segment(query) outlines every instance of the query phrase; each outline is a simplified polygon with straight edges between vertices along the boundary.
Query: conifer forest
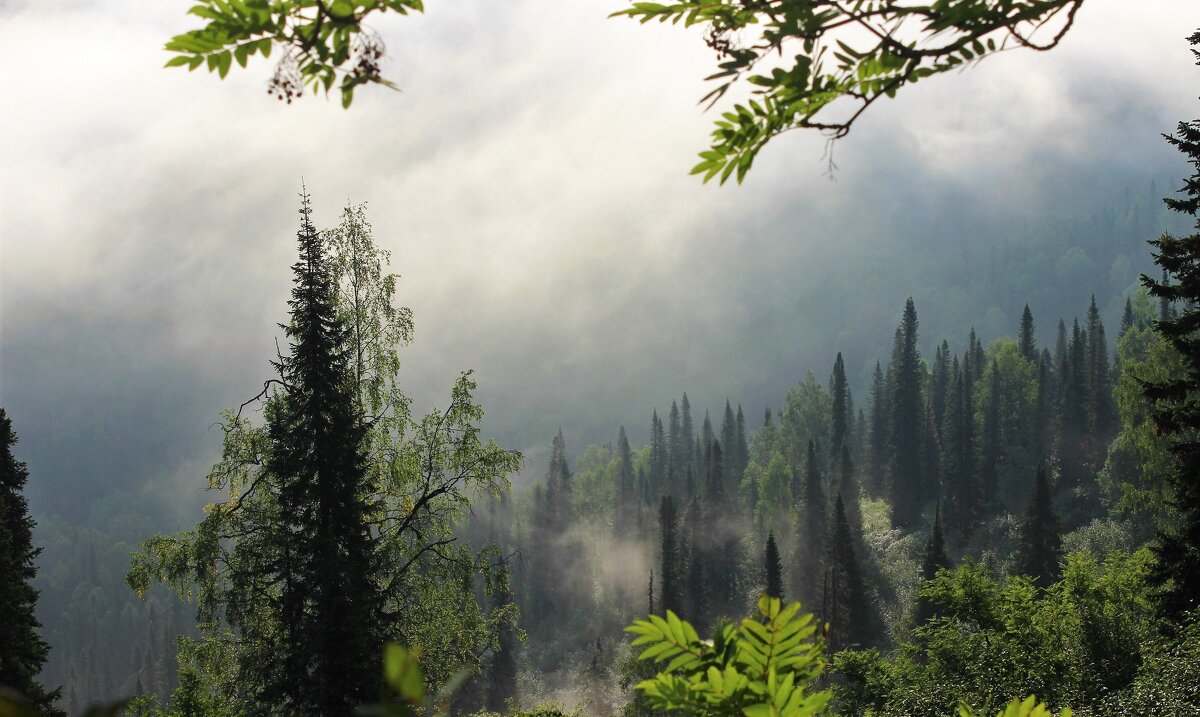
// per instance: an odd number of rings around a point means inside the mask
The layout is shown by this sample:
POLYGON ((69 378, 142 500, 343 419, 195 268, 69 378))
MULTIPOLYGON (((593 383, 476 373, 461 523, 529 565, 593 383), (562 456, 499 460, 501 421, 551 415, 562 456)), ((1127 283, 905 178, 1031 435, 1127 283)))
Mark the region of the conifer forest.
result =
POLYGON ((868 717, 1200 717, 1200 59, 1200 17, 1189 0, 1131 3, 1114 0, 524 0, 494 5, 413 0, 199 0, 153 4, 17 0, 0 5, 0 58, 13 100, 0 120, 0 717, 135 715, 139 717, 868 717))

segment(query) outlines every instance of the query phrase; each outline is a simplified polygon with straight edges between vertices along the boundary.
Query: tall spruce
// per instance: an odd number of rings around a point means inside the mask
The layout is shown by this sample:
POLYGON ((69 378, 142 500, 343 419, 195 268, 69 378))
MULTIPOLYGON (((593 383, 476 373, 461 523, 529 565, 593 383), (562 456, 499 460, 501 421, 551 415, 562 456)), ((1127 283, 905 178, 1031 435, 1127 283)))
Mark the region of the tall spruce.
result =
POLYGON ((1087 314, 1086 378, 1087 390, 1087 421, 1088 437, 1086 445, 1086 461, 1091 472, 1099 472, 1107 455, 1108 446, 1115 432, 1116 412, 1109 368, 1109 355, 1104 326, 1093 294, 1087 314))
POLYGON ((346 346, 348 334, 335 309, 335 285, 322 240, 312 223, 310 199, 303 193, 298 239, 300 258, 293 266, 294 283, 289 303, 291 323, 284 327, 291 351, 274 363, 285 389, 268 416, 268 472, 279 479, 279 515, 272 538, 278 555, 280 649, 278 668, 267 681, 265 698, 293 714, 318 715, 346 714, 378 696, 378 660, 382 647, 381 622, 384 597, 379 578, 381 563, 368 527, 374 509, 368 499, 363 422, 357 411, 346 346))
POLYGON ((885 378, 880 364, 877 360, 873 373, 872 386, 869 398, 870 414, 869 431, 869 487, 873 495, 878 496, 882 494, 888 463, 889 429, 891 418, 885 378))
POLYGON ((982 379, 984 371, 985 357, 985 352, 981 341, 977 335, 973 325, 969 330, 968 345, 968 352, 973 372, 971 378, 973 382, 982 379))
POLYGON ((842 449, 835 463, 837 474, 837 490, 844 502, 846 515, 855 544, 856 550, 861 554, 865 555, 865 540, 863 525, 861 498, 861 491, 852 460, 849 453, 849 447, 843 443, 842 449))
POLYGON ((983 408, 983 423, 980 438, 980 466, 979 471, 981 498, 985 507, 994 506, 998 498, 998 489, 1000 470, 1000 464, 1003 459, 1003 439, 1001 433, 1001 381, 999 363, 994 358, 989 369, 989 390, 987 403, 983 408))
POLYGON ((736 486, 742 476, 737 473, 740 462, 737 434, 737 419, 727 398, 722 420, 720 442, 723 450, 724 466, 725 470, 723 477, 730 486, 736 486))
POLYGON ((784 597, 782 567, 779 551, 774 536, 774 532, 769 532, 764 551, 765 591, 766 595, 782 601, 784 597))
MULTIPOLYGON (((1173 517, 1159 534, 1154 548, 1157 562, 1153 578, 1158 587, 1161 608, 1166 615, 1177 619, 1200 605, 1200 442, 1194 438, 1200 426, 1200 339, 1194 330, 1200 318, 1200 287, 1196 280, 1200 272, 1200 119, 1179 123, 1175 134, 1164 138, 1186 156, 1194 171, 1185 181, 1181 197, 1166 198, 1165 202, 1170 209, 1197 219, 1194 234, 1180 238, 1165 234, 1153 242, 1156 263, 1163 268, 1164 280, 1156 282, 1142 275, 1142 283, 1167 307, 1155 328, 1183 357, 1185 368, 1181 373, 1162 380, 1143 381, 1143 391, 1152 404, 1152 418, 1159 431, 1171 437, 1175 462, 1169 485, 1173 517)), ((1200 30, 1187 39, 1192 46, 1200 46, 1200 30)), ((1193 54, 1200 66, 1200 51, 1193 49, 1193 54)))
POLYGON ((683 465, 691 468, 699 457, 694 454, 694 446, 696 439, 690 403, 686 393, 684 391, 681 402, 681 430, 684 446, 683 465))
POLYGON ((749 461, 749 446, 746 428, 746 421, 741 404, 739 404, 736 411, 735 424, 735 442, 737 453, 737 460, 734 471, 732 474, 735 485, 741 481, 749 461))
POLYGON ((701 630, 708 626, 710 618, 710 589, 708 578, 711 571, 711 543, 708 533, 705 529, 706 517, 699 497, 692 497, 686 513, 687 535, 690 550, 687 556, 687 570, 684 595, 686 606, 687 618, 701 630))
POLYGON ((656 498, 664 494, 668 477, 669 459, 669 448, 663 424, 655 409, 652 415, 648 473, 647 477, 649 484, 651 496, 656 498))
MULTIPOLYGON (((946 553, 941 524, 940 504, 935 510, 934 523, 928 540, 926 544, 922 563, 921 578, 922 582, 927 582, 933 579, 939 570, 950 567, 951 563, 946 553)), ((922 597, 918 599, 916 619, 916 625, 922 625, 938 615, 939 611, 937 605, 926 598, 922 597)))
MULTIPOLYGON (((685 451, 684 435, 682 430, 681 415, 677 402, 673 400, 668 418, 667 439, 670 460, 675 467, 681 470, 685 465, 684 455, 685 451)), ((686 443, 690 445, 690 440, 686 443)))
POLYGON ((618 442, 618 471, 614 488, 614 505, 613 524, 614 534, 620 537, 628 535, 628 531, 635 520, 636 500, 635 479, 632 452, 623 424, 619 429, 618 442))
POLYGON ((1131 297, 1127 297, 1124 307, 1122 317, 1118 338, 1123 337, 1127 331, 1135 327, 1136 321, 1133 309, 1131 297))
POLYGON ((0 407, 0 617, 0 685, 16 691, 34 704, 40 714, 63 715, 56 707, 62 688, 48 691, 37 680, 50 648, 38 633, 41 627, 35 613, 39 592, 31 585, 36 575, 36 559, 41 550, 33 545, 34 520, 28 515, 28 506, 23 490, 28 478, 27 465, 14 457, 13 448, 18 439, 4 409, 0 407))
POLYGON ((700 439, 702 445, 706 450, 712 443, 715 439, 715 435, 712 422, 707 409, 706 409, 702 426, 700 439))
POLYGON ((848 387, 842 354, 838 351, 830 378, 830 393, 832 398, 831 411, 830 455, 836 460, 841 453, 843 444, 847 441, 851 419, 848 402, 848 387))
POLYGON ((681 600, 679 539, 678 530, 678 520, 673 498, 669 495, 665 495, 660 498, 659 518, 660 540, 660 591, 659 606, 661 613, 665 615, 668 610, 678 613, 682 612, 681 600))
POLYGON ((943 432, 942 481, 942 492, 946 503, 948 524, 953 533, 960 537, 970 537, 980 514, 981 500, 974 457, 975 453, 974 434, 972 428, 974 419, 969 388, 970 369, 963 369, 956 355, 952 362, 951 372, 953 377, 948 395, 943 432))
POLYGON ((948 342, 944 341, 936 348, 930 384, 929 402, 933 410, 934 423, 939 440, 942 434, 947 400, 947 393, 950 387, 951 378, 950 371, 950 352, 948 342))
MULTIPOLYGON (((486 709, 490 712, 501 714, 507 713, 510 704, 517 702, 517 657, 516 653, 519 648, 519 637, 516 625, 512 621, 501 617, 498 629, 497 640, 487 672, 486 709)), ((494 590, 493 617, 497 611, 509 610, 515 599, 508 582, 507 568, 502 566, 498 573, 494 590)))
POLYGON ((846 516, 843 499, 839 492, 835 500, 833 528, 829 538, 828 575, 824 611, 825 620, 829 623, 828 642, 831 652, 857 646, 866 646, 871 636, 871 624, 864 581, 856 554, 850 526, 846 516))
POLYGON ((1033 316, 1027 303, 1023 310, 1019 328, 1018 347, 1022 356, 1032 363, 1036 364, 1038 357, 1038 352, 1034 332, 1034 325, 1033 316))
POLYGON ((1046 588, 1058 581, 1061 574, 1060 564, 1062 557, 1061 527, 1053 508, 1051 490, 1044 470, 1039 467, 1023 518, 1018 563, 1020 572, 1032 578, 1037 587, 1046 588))
POLYGON ((798 539, 794 551, 792 575, 792 594, 811 609, 817 609, 821 597, 827 537, 829 533, 828 524, 828 507, 814 442, 810 440, 808 445, 802 501, 799 517, 798 539))
POLYGON ((894 378, 890 435, 890 490, 896 526, 908 529, 915 524, 927 493, 922 464, 922 429, 925 424, 925 405, 922 396, 922 375, 924 370, 917 348, 918 319, 911 296, 906 302, 901 323, 897 333, 896 351, 891 368, 894 378))

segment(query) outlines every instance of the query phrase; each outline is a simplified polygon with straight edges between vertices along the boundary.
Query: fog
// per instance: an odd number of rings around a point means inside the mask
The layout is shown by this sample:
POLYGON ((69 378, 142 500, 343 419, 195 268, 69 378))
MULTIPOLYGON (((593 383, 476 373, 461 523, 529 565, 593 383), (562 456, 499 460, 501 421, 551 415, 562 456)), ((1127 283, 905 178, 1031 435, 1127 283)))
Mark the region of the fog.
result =
POLYGON ((301 180, 314 195, 317 225, 332 226, 345 202, 367 202, 377 241, 392 251, 401 302, 415 310, 416 341, 404 351, 403 380, 420 411, 443 403, 456 373, 476 369, 488 430, 509 446, 536 454, 560 426, 572 447, 612 440, 623 422, 635 446, 644 442, 650 411, 687 390, 697 415, 741 401, 752 423, 809 369, 824 377, 841 349, 857 397, 909 294, 916 297, 927 347, 944 336, 960 344, 971 324, 987 339, 1014 330, 1022 303, 1029 300, 1047 341, 1059 316, 1079 314, 1094 291, 1114 321, 1118 297, 1150 263, 1143 236, 1068 257, 1117 206, 1172 189, 1185 167, 1158 135, 1194 114, 1195 71, 1183 40, 1194 20, 1185 0, 1143 4, 1090 0, 1064 46, 1049 54, 1009 52, 960 74, 928 81, 873 109, 835 149, 837 172, 829 178, 820 135, 791 133, 770 144, 743 186, 706 186, 687 174, 714 118, 696 105, 713 62, 697 33, 606 18, 614 2, 431 3, 427 15, 380 22, 391 58, 386 70, 403 90, 363 89, 348 113, 334 100, 307 97, 291 107, 266 96, 270 65, 258 61, 226 78, 161 68, 163 40, 192 26, 182 4, 9 2, 0 8, 0 60, 9 99, 0 119, 0 398, 21 437, 17 455, 30 463, 33 510, 81 517, 113 487, 177 481, 218 457, 217 411, 247 399, 267 375, 288 288, 301 180), (1052 281, 1021 289, 1003 276, 986 276, 1029 244, 1044 252, 1052 281), (971 294, 981 284, 1012 289, 1000 297, 971 294))

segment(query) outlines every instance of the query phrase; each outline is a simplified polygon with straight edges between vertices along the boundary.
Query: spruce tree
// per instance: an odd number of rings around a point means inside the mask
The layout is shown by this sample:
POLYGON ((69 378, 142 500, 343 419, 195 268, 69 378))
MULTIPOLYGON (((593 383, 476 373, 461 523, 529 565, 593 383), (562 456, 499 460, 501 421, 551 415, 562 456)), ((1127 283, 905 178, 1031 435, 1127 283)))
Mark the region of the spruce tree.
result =
POLYGON ((684 444, 680 412, 677 402, 673 400, 671 406, 668 419, 667 440, 670 460, 677 468, 682 469, 684 465, 684 444))
POLYGON ((1032 314, 1029 308, 1028 303, 1024 307, 1020 323, 1018 345, 1020 353, 1030 362, 1036 364, 1038 357, 1038 353, 1034 333, 1034 326, 1032 314))
POLYGON ((884 374, 878 360, 874 368, 871 392, 869 398, 870 412, 869 434, 870 476, 869 487, 873 495, 878 496, 882 494, 888 463, 889 427, 891 418, 884 374))
POLYGON ((708 410, 706 409, 700 437, 702 447, 706 450, 712 443, 715 439, 715 434, 708 410))
MULTIPOLYGON (((932 580, 940 569, 948 568, 952 565, 946 553, 941 524, 940 504, 935 510, 935 518, 929 539, 926 544, 922 564, 921 581, 926 582, 932 580)), ((918 599, 916 625, 922 625, 938 614, 937 606, 924 597, 918 599)))
POLYGON ((829 540, 828 573, 826 602, 823 612, 829 625, 828 642, 831 652, 857 646, 864 647, 869 642, 871 617, 869 613, 865 585, 856 554, 850 526, 845 513, 843 498, 839 493, 835 500, 833 528, 829 540))
POLYGON ((821 595, 828 530, 828 507, 814 442, 810 440, 808 446, 802 504, 799 516, 798 539, 794 552, 792 575, 792 594, 811 609, 817 609, 821 595))
POLYGON ((1082 484, 1088 465, 1088 413, 1089 401, 1087 359, 1087 337, 1076 319, 1073 325, 1063 364, 1060 368, 1060 388, 1057 446, 1061 480, 1064 487, 1072 489, 1082 484))
POLYGON ((737 434, 737 421, 729 400, 727 399, 722 420, 720 442, 723 451, 724 465, 725 471, 723 476, 729 486, 736 486, 742 477, 737 472, 740 461, 739 456, 737 434))
POLYGON ((948 342, 944 341, 936 349, 932 372, 929 395, 929 402, 933 410, 934 423, 939 441, 942 435, 947 395, 951 383, 950 367, 950 354, 948 342))
MULTIPOLYGON (((1200 285, 1195 281, 1200 271, 1200 119, 1179 123, 1175 135, 1165 136, 1168 142, 1186 156, 1194 171, 1182 187, 1183 196, 1164 200, 1170 209, 1197 219, 1194 234, 1180 238, 1165 234, 1153 242, 1156 263, 1163 268, 1163 280, 1158 283, 1142 275, 1142 282, 1166 307, 1155 328, 1183 357, 1185 368, 1181 374, 1160 380, 1143 381, 1143 390, 1152 404, 1152 417, 1159 431, 1171 437, 1175 463, 1169 485, 1173 516, 1157 537, 1155 548, 1157 563, 1153 578, 1158 587, 1161 610, 1169 617, 1177 619, 1200 606, 1200 443, 1195 438, 1200 422, 1200 341, 1195 331, 1200 315, 1200 285), (1169 306, 1174 303, 1178 308, 1177 313, 1169 306)), ((1187 38, 1192 46, 1200 46, 1200 30, 1187 38)), ((1200 51, 1192 51, 1200 66, 1200 51)))
POLYGON ((709 624, 710 590, 708 579, 711 570, 711 542, 709 534, 704 528, 706 522, 699 497, 692 497, 686 514, 687 534, 690 551, 687 557, 687 572, 684 595, 687 613, 686 617, 701 631, 709 624))
POLYGON ((917 315, 911 296, 906 302, 902 320, 898 330, 895 356, 891 369, 894 373, 890 442, 891 457, 890 466, 891 493, 894 523, 901 528, 909 528, 915 523, 927 492, 921 461, 923 445, 922 429, 925 424, 925 406, 922 397, 922 378, 923 368, 917 348, 917 315))
POLYGON ((1050 486, 1043 469, 1039 467, 1023 519, 1018 562, 1020 572, 1032 578, 1037 587, 1046 588, 1058 581, 1061 573, 1060 564, 1062 557, 1061 530, 1057 516, 1053 510, 1050 486))
POLYGON ((1118 338, 1123 337, 1127 331, 1135 326, 1135 318, 1131 301, 1131 297, 1127 297, 1123 312, 1118 338))
POLYGON ((1057 328, 1056 337, 1055 348, 1053 356, 1053 366, 1056 370, 1063 365, 1067 358, 1068 342, 1067 332, 1064 320, 1060 317, 1057 328))
POLYGON ((34 520, 28 515, 28 503, 22 491, 29 477, 26 464, 14 458, 13 447, 18 440, 4 408, 0 408, 0 686, 14 690, 32 702, 39 712, 51 715, 63 714, 56 706, 62 688, 48 691, 37 680, 50 648, 38 633, 41 627, 35 613, 38 592, 31 584, 36 575, 35 561, 41 550, 33 545, 34 520))
POLYGON ((684 446, 683 465, 691 468, 699 457, 694 452, 694 446, 696 438, 689 399, 685 391, 682 397, 681 404, 681 429, 684 446))
POLYGON ((677 614, 682 611, 681 598, 679 547, 677 514, 672 497, 664 494, 660 500, 659 517, 660 539, 660 610, 664 616, 669 609, 677 614))
POLYGON ((982 379, 984 371, 985 354, 982 342, 977 336, 974 326, 971 326, 968 339, 968 352, 970 359, 970 365, 973 367, 972 382, 982 379))
POLYGON ((837 490, 843 499, 847 518, 857 551, 865 554, 865 540, 863 532, 863 525, 860 488, 849 452, 849 447, 844 444, 836 462, 837 476, 837 490))
POLYGON ((1000 463, 1003 457, 1003 450, 1000 421, 1001 385, 998 362, 994 359, 990 368, 989 393, 987 403, 983 408, 983 424, 980 439, 980 465, 979 474, 980 478, 981 498, 984 506, 994 506, 997 496, 1000 463))
POLYGON ((636 509, 636 495, 634 469, 631 448, 623 425, 619 427, 618 444, 618 471, 614 493, 614 505, 613 524, 614 534, 620 537, 627 536, 627 532, 634 521, 633 513, 636 509))
POLYGON ((367 494, 366 461, 363 450, 365 428, 358 413, 346 348, 348 332, 336 314, 334 283, 322 238, 312 225, 309 195, 303 194, 298 239, 300 258, 293 266, 294 282, 290 302, 291 323, 284 327, 291 351, 274 364, 286 389, 268 414, 268 472, 279 479, 278 512, 273 539, 278 557, 280 649, 279 666, 266 686, 265 699, 295 714, 318 715, 346 714, 378 695, 383 595, 378 578, 381 565, 368 525, 374 511, 367 494))
POLYGON ((842 446, 848 437, 850 416, 848 402, 848 387, 842 354, 838 351, 830 379, 830 393, 832 398, 831 413, 830 454, 836 460, 841 453, 842 446))
POLYGON ((942 488, 947 507, 947 522, 953 533, 961 537, 967 537, 971 535, 979 517, 981 504, 980 492, 976 471, 974 433, 972 429, 974 419, 969 388, 970 369, 961 367, 956 355, 952 362, 951 371, 953 378, 948 396, 943 433, 942 488))
POLYGON ((651 496, 656 497, 663 495, 668 476, 669 458, 669 448, 664 427, 655 409, 652 416, 648 473, 647 478, 649 485, 651 496))
POLYGON ((1087 314, 1087 344, 1086 348, 1087 394, 1087 428, 1086 459, 1089 470, 1094 473, 1099 471, 1106 457, 1108 445, 1115 431, 1116 409, 1112 394, 1112 387, 1109 366, 1109 353, 1103 324, 1093 294, 1087 314))
POLYGON ((784 595, 783 587, 782 564, 773 532, 769 532, 766 544, 764 558, 764 568, 766 580, 765 592, 767 596, 783 600, 784 595))
MULTIPOLYGON (((510 620, 502 618, 498 628, 497 643, 489 665, 486 695, 486 710, 503 715, 508 711, 508 705, 517 701, 517 652, 520 643, 516 625, 510 620)), ((507 568, 503 567, 499 571, 494 592, 494 603, 493 610, 504 610, 513 603, 513 595, 508 583, 507 568)))
POLYGON ((733 480, 735 485, 741 482, 749 461, 749 449, 745 417, 740 403, 737 408, 735 422, 736 427, 735 434, 735 442, 737 453, 737 460, 733 474, 733 480))
POLYGON ((1054 422, 1053 413, 1054 404, 1050 362, 1048 351, 1044 351, 1038 363, 1037 389, 1035 401, 1033 448, 1033 458, 1040 464, 1045 461, 1049 448, 1053 443, 1052 431, 1054 422))

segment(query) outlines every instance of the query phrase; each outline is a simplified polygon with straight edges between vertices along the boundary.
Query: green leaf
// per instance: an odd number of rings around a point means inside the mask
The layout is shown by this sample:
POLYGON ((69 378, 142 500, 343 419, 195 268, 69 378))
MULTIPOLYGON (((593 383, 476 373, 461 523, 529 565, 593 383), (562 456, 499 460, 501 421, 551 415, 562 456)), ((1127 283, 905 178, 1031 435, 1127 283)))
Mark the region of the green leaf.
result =
POLYGON ((422 670, 419 663, 419 651, 410 651, 396 644, 389 644, 385 647, 384 660, 384 671, 385 681, 400 697, 414 704, 420 704, 424 698, 426 689, 422 670))

